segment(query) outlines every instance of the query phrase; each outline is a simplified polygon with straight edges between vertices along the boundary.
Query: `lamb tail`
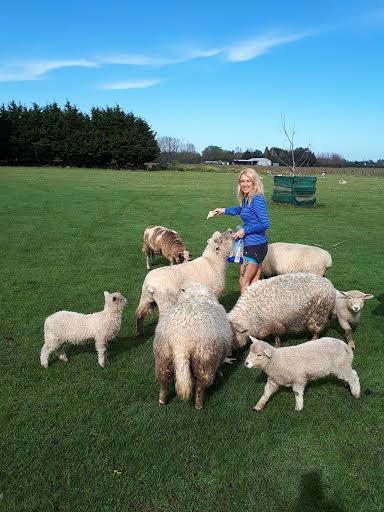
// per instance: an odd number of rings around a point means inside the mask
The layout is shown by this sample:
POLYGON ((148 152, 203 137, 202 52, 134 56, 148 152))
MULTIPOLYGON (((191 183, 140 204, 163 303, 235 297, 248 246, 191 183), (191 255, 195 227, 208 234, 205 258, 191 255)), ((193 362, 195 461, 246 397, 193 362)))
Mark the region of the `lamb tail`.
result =
POLYGON ((191 397, 192 391, 192 377, 190 367, 189 358, 184 354, 175 354, 174 360, 175 370, 175 386, 177 395, 183 400, 187 400, 191 397))

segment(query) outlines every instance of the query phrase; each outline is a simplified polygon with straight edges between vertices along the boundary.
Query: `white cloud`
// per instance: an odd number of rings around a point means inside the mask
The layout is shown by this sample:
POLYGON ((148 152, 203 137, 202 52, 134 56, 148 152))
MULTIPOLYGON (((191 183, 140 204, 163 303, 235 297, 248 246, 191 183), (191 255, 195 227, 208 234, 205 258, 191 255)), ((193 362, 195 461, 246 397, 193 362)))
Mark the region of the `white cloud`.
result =
POLYGON ((99 87, 101 89, 108 90, 112 90, 135 89, 141 89, 151 87, 160 83, 160 80, 143 80, 141 81, 135 81, 117 82, 104 84, 99 87))
POLYGON ((0 69, 0 81, 17 81, 38 80, 43 78, 46 73, 53 70, 69 67, 98 67, 98 63, 84 59, 80 59, 76 60, 45 60, 39 61, 21 62, 7 65, 0 69))
POLYGON ((227 60, 234 62, 238 62, 247 61, 262 55, 272 48, 296 41, 312 35, 309 33, 297 33, 299 34, 283 35, 265 35, 240 43, 235 44, 227 48, 225 52, 227 60))

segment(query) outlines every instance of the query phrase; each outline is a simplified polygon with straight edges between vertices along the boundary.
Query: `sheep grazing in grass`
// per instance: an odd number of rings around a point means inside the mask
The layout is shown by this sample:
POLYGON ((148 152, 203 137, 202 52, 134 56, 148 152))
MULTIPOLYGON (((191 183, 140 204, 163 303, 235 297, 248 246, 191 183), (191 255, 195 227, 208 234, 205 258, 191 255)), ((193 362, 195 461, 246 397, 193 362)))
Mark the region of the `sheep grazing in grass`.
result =
POLYGON ((246 345, 249 336, 263 339, 274 335, 276 346, 280 346, 280 336, 287 333, 301 333, 307 331, 313 335, 313 339, 319 336, 329 323, 335 305, 336 291, 329 279, 308 273, 296 273, 278 276, 254 283, 248 287, 228 315, 234 334, 234 347, 242 347, 246 345))
POLYGON ((183 241, 176 231, 171 230, 162 226, 150 226, 145 229, 143 237, 144 241, 142 250, 146 258, 146 264, 148 271, 151 267, 151 263, 153 263, 153 258, 155 254, 162 255, 170 262, 170 265, 182 263, 189 260, 189 253, 186 249, 183 241))
POLYGON ((223 292, 225 284, 225 271, 227 262, 227 258, 231 249, 232 241, 232 231, 229 230, 223 233, 215 232, 207 242, 207 245, 202 255, 194 260, 180 265, 163 267, 150 271, 145 278, 142 288, 141 299, 136 311, 136 336, 143 336, 143 327, 144 317, 150 313, 156 303, 160 316, 176 303, 182 283, 189 280, 194 280, 209 286, 217 297, 223 292))
POLYGON ((181 399, 186 400, 192 395, 193 379, 195 380, 195 409, 202 409, 204 390, 213 383, 219 367, 226 359, 231 349, 232 333, 224 307, 218 303, 216 296, 206 285, 192 281, 184 284, 176 304, 161 317, 156 328, 154 340, 154 351, 156 359, 156 375, 160 385, 159 405, 166 404, 169 382, 174 373, 176 393, 181 399))
POLYGON ((360 385, 357 373, 352 369, 353 351, 342 340, 326 337, 293 346, 281 348, 275 348, 265 342, 251 337, 252 343, 249 354, 245 362, 247 368, 259 368, 268 376, 263 395, 253 409, 260 412, 265 406, 271 396, 278 390, 279 386, 292 387, 295 397, 295 408, 298 412, 303 409, 303 392, 308 381, 319 379, 332 375, 348 383, 352 394, 355 398, 360 398, 360 385))
POLYGON ((45 320, 44 327, 44 344, 41 350, 40 360, 43 367, 48 368, 49 355, 56 350, 60 359, 67 363, 68 359, 64 349, 64 344, 67 343, 78 345, 94 340, 100 366, 105 367, 106 351, 108 342, 117 335, 121 327, 122 313, 127 301, 120 292, 111 293, 104 291, 105 305, 103 311, 90 314, 82 314, 74 312, 64 311, 60 311, 51 315, 45 320))
POLYGON ((332 265, 332 259, 330 253, 319 247, 293 243, 276 242, 269 245, 267 255, 262 264, 262 276, 267 277, 284 274, 298 272, 309 272, 321 276, 323 276, 332 265))
POLYGON ((340 291, 336 291, 336 302, 333 314, 333 318, 338 320, 340 327, 344 330, 345 336, 349 346, 354 349, 355 345, 352 335, 352 330, 358 323, 360 319, 360 315, 365 301, 374 297, 372 294, 367 294, 358 290, 345 291, 347 292, 340 291))

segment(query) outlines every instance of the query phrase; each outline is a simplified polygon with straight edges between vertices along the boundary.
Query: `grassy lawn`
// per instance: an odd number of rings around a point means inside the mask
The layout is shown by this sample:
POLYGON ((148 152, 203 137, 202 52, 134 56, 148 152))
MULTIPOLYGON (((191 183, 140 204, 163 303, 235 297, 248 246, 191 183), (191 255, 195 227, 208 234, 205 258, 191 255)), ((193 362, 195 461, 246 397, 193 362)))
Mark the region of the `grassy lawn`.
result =
MULTIPOLYGON (((153 337, 157 316, 146 318, 144 342, 134 338, 134 315, 146 270, 141 250, 143 229, 149 224, 163 224, 179 231, 194 257, 199 256, 212 232, 237 225, 238 217, 204 220, 212 207, 235 205, 236 174, 185 172, 119 172, 99 170, 0 168, 0 371, 2 376, 0 398, 0 511, 105 512, 210 511, 254 511, 305 512, 378 511, 384 509, 384 431, 383 427, 384 369, 383 321, 384 317, 383 216, 384 178, 348 176, 346 186, 339 186, 337 175, 318 180, 318 207, 305 209, 269 204, 271 222, 270 241, 287 241, 319 245, 332 252, 333 266, 327 275, 340 290, 359 289, 376 296, 366 304, 355 338, 356 348, 354 363, 362 384, 362 400, 355 400, 340 382, 329 380, 308 385, 303 412, 295 412, 292 390, 278 391, 261 414, 251 410, 261 395, 266 376, 242 366, 248 350, 242 353, 236 366, 224 368, 224 376, 210 389, 202 412, 172 396, 167 407, 157 407, 158 387, 154 374, 153 337), (106 369, 99 368, 94 345, 67 350, 70 360, 67 365, 53 359, 48 371, 39 367, 43 322, 49 314, 62 309, 91 313, 103 308, 103 291, 121 291, 129 301, 119 337, 110 344, 106 369)), ((227 283, 222 302, 228 311, 238 299, 237 266, 228 266, 227 283)), ((265 176, 266 197, 271 197, 272 177, 265 176)), ((331 325, 326 334, 340 338, 338 325, 331 325)), ((301 342, 304 338, 286 339, 285 344, 301 342)))

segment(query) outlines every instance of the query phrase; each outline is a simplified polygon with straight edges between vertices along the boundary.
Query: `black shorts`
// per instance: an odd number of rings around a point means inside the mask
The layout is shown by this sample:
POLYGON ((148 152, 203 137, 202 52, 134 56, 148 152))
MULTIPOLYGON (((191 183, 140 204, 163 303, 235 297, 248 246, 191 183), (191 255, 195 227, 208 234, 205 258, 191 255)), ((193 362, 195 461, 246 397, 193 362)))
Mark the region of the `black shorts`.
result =
POLYGON ((244 246, 244 252, 243 257, 244 259, 256 264, 261 264, 263 260, 264 260, 267 254, 268 250, 268 244, 267 242, 265 243, 256 245, 248 246, 244 246))

